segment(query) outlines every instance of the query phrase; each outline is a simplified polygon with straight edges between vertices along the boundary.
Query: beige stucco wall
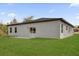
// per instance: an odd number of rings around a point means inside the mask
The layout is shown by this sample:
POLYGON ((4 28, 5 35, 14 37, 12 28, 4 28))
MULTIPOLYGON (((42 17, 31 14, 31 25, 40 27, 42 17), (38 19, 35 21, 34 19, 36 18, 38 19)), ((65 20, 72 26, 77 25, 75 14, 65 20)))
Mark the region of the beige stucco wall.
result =
POLYGON ((19 37, 24 37, 29 38, 34 37, 47 38, 59 38, 63 39, 61 38, 67 37, 73 35, 73 28, 70 26, 61 21, 49 21, 51 22, 46 22, 34 23, 21 25, 9 26, 8 27, 8 35, 19 37), (30 33, 30 27, 35 27, 36 29, 36 33, 34 34, 30 33), (68 31, 67 29, 66 31, 66 26, 71 27, 71 31, 69 33, 68 31), (61 24, 65 25, 64 26, 63 29, 63 33, 61 33, 61 24), (17 33, 13 32, 15 31, 14 28, 17 27, 17 33), (12 27, 12 32, 11 34, 9 28, 12 27))
POLYGON ((37 29, 35 36, 37 37, 50 38, 59 38, 60 37, 59 34, 60 33, 59 30, 60 29, 59 26, 59 22, 57 21, 50 21, 52 22, 48 22, 36 23, 30 24, 31 27, 36 27, 36 31, 37 29))
POLYGON ((72 27, 65 23, 61 21, 60 22, 60 38, 62 39, 66 37, 72 36, 74 34, 73 27, 72 27), (61 24, 63 24, 63 33, 61 33, 61 24), (68 30, 66 30, 66 26, 68 26, 68 30), (69 26, 70 28, 70 33, 69 30, 69 26))
POLYGON ((28 33, 29 33, 27 25, 15 25, 15 26, 9 26, 8 29, 8 35, 12 36, 21 37, 28 37, 29 36, 28 33), (17 27, 17 33, 15 33, 15 29, 14 31, 15 27, 17 27), (10 33, 10 29, 9 28, 11 27, 12 29, 12 33, 10 33))
POLYGON ((48 38, 60 38, 60 34, 59 36, 60 32, 59 30, 60 28, 59 29, 60 24, 59 26, 59 21, 53 21, 49 22, 45 22, 35 23, 20 25, 12 26, 9 26, 8 29, 8 34, 11 35, 19 37, 35 37, 48 38), (29 27, 30 28, 31 27, 36 27, 36 33, 35 34, 31 34, 30 31, 29 27), (14 31, 14 27, 17 27, 18 30, 17 31, 19 32, 15 33, 14 31), (10 32, 9 29, 11 27, 12 27, 12 31, 14 32, 10 33, 9 32, 10 32))

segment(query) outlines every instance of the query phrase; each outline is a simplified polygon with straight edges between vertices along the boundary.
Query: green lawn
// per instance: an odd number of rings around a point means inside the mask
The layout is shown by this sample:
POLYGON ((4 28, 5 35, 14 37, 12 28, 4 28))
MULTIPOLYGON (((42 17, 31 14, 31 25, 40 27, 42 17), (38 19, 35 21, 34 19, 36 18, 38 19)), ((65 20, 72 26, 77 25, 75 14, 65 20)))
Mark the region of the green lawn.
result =
POLYGON ((0 55, 2 56, 6 55, 4 56, 70 56, 74 55, 75 56, 79 56, 79 34, 78 34, 76 35, 75 35, 71 37, 66 38, 62 40, 49 39, 41 38, 31 39, 27 39, 19 38, 21 39, 17 38, 5 37, 0 37, 0 55))

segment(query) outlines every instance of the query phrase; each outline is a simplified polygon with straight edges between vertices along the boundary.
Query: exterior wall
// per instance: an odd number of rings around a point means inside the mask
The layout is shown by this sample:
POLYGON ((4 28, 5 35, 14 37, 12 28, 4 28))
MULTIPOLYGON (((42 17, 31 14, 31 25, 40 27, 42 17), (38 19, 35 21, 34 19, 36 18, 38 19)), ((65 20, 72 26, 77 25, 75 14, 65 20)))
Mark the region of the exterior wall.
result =
POLYGON ((29 33, 28 29, 28 25, 16 25, 14 26, 9 26, 8 29, 8 35, 12 36, 21 37, 28 37, 29 36, 28 33, 29 33), (15 27, 17 27, 17 33, 15 33, 15 27), (10 27, 12 28, 12 33, 10 33, 10 27))
POLYGON ((36 23, 30 24, 31 27, 36 27, 36 32, 35 37, 50 38, 60 38, 60 34, 59 36, 60 33, 59 28, 60 30, 59 26, 59 22, 57 21, 50 21, 52 22, 48 22, 36 23))
POLYGON ((20 25, 8 26, 8 35, 12 36, 21 37, 32 38, 30 37, 34 38, 32 37, 46 38, 56 38, 60 39, 58 38, 62 39, 69 36, 73 35, 73 28, 67 24, 59 20, 60 21, 56 21, 44 22, 37 23, 25 24, 20 25), (36 33, 31 33, 30 31, 30 27, 35 27, 36 29, 36 33), (63 33, 61 33, 61 24, 63 24, 63 33), (17 33, 15 33, 15 29, 14 31, 15 27, 17 27, 17 33), (12 27, 12 33, 10 33, 10 27, 12 27), (68 30, 66 30, 66 26, 68 26, 68 30), (69 33, 69 26, 71 28, 69 33))
POLYGON ((61 21, 60 22, 60 38, 62 39, 66 37, 72 36, 74 34, 73 27, 72 27, 65 23, 61 21), (63 24, 63 33, 61 33, 61 24, 63 24), (68 26, 68 29, 66 31, 66 26, 68 26), (69 27, 70 27, 70 31, 69 32, 69 27))
POLYGON ((60 38, 60 30, 59 32, 60 28, 60 27, 59 23, 60 25, 59 21, 49 21, 51 22, 46 22, 34 23, 22 25, 10 26, 8 28, 8 34, 13 36, 22 37, 35 37, 48 38, 60 38), (30 27, 35 27, 36 29, 36 33, 32 34, 34 33, 30 33, 30 27), (17 27, 17 33, 14 32, 14 27, 17 27), (11 34, 9 28, 12 27, 12 32, 11 34))

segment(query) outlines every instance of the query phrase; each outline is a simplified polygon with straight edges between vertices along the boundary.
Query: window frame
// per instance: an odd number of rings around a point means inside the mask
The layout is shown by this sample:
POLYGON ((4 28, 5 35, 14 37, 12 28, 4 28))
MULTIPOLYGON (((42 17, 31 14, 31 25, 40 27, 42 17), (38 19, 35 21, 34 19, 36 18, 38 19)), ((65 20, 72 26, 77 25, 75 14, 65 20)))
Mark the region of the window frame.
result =
POLYGON ((68 26, 66 26, 66 30, 68 30, 68 26))
POLYGON ((17 33, 17 27, 15 27, 15 33, 17 33))
POLYGON ((71 27, 69 27, 69 33, 71 31, 71 27))
POLYGON ((12 27, 10 27, 10 33, 12 33, 12 27))
POLYGON ((36 33, 36 28, 34 27, 30 27, 30 33, 36 33))
POLYGON ((63 33, 63 24, 61 24, 61 33, 63 33))

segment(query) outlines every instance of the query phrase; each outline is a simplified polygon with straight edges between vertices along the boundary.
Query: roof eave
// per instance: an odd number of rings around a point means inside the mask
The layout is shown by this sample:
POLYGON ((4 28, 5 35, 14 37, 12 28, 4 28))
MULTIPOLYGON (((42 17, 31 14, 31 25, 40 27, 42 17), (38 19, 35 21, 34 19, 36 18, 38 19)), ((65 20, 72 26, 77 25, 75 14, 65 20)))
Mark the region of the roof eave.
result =
POLYGON ((62 18, 61 17, 61 21, 62 21, 73 27, 75 27, 73 25, 62 18))

